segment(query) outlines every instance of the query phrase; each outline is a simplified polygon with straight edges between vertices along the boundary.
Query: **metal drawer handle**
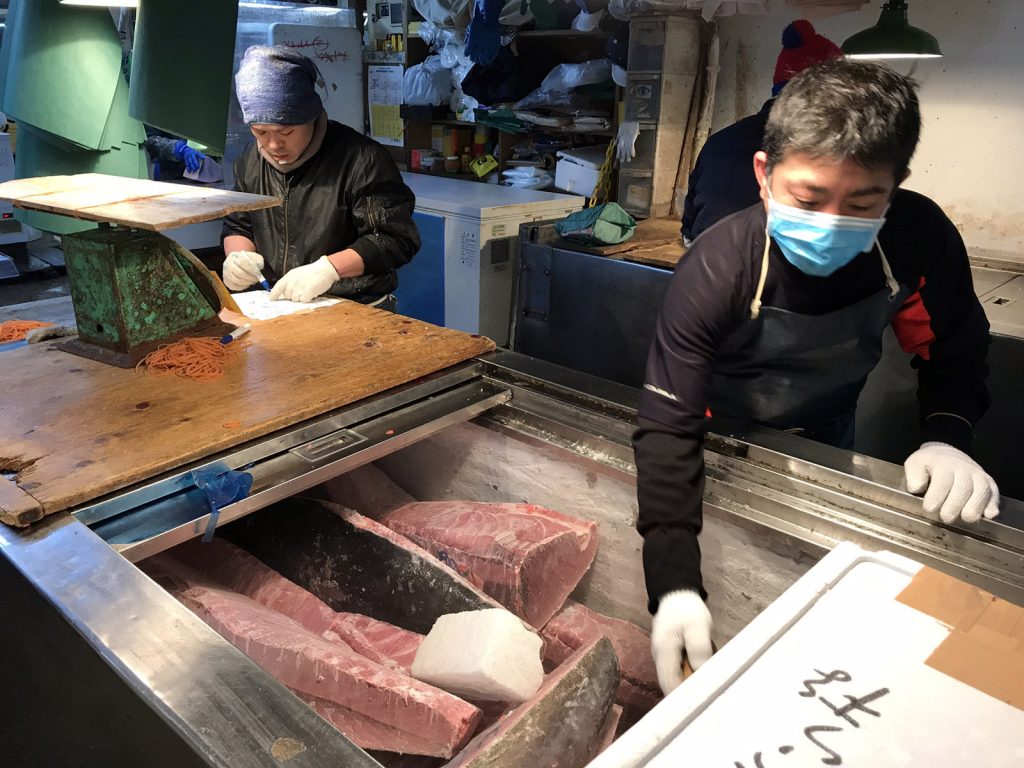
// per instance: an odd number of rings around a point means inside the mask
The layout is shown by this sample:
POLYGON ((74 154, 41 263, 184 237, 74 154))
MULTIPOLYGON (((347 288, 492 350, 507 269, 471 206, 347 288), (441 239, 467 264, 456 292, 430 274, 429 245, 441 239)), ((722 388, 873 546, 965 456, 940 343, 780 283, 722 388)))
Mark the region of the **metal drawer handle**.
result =
POLYGON ((291 449, 291 453, 303 459, 311 464, 318 464, 330 460, 355 446, 367 441, 366 437, 352 430, 342 429, 291 449))

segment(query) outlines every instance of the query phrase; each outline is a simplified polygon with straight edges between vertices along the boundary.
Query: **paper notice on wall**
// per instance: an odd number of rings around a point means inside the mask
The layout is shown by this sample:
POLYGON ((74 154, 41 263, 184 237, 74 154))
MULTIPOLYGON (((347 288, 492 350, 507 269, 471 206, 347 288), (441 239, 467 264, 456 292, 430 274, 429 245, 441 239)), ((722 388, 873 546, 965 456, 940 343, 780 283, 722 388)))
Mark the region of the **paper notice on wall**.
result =
POLYGON ((402 146, 403 140, 404 124, 400 114, 403 92, 403 67, 394 65, 370 65, 368 69, 368 101, 370 113, 370 136, 382 144, 393 146, 402 146))

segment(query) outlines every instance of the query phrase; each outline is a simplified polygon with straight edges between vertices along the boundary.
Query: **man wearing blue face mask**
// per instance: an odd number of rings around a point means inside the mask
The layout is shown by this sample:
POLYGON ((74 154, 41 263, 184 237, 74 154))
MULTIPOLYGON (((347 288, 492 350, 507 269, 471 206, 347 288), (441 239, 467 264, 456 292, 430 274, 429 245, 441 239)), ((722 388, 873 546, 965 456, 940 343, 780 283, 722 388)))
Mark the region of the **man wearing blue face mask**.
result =
POLYGON ((763 201, 717 222, 696 240, 674 274, 652 342, 634 442, 645 575, 653 614, 652 648, 661 686, 667 692, 680 683, 683 649, 695 668, 711 655, 711 617, 705 605, 697 536, 701 529, 704 480, 703 443, 706 413, 798 432, 810 438, 844 448, 852 448, 855 407, 866 377, 880 359, 883 331, 891 324, 918 372, 922 426, 927 440, 905 463, 910 492, 925 492, 924 509, 948 523, 998 515, 999 494, 994 482, 967 454, 973 427, 988 407, 987 372, 988 323, 974 292, 966 250, 956 228, 932 200, 900 188, 920 134, 920 113, 912 80, 868 62, 837 60, 815 66, 792 78, 771 109, 763 145, 752 161, 763 201))

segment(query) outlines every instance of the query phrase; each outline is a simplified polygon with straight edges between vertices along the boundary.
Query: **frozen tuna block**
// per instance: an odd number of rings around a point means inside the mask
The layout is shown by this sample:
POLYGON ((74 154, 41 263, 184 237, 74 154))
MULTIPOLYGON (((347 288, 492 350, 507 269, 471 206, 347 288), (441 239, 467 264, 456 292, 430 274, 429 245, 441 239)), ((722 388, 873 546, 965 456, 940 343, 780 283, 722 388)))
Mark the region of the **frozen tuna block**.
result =
POLYGON ((519 703, 527 700, 539 689, 545 675, 540 657, 542 642, 538 636, 526 629, 518 618, 502 608, 446 615, 439 618, 420 646, 412 666, 412 676, 462 697, 483 701, 505 701, 519 703))
POLYGON ((404 744, 415 741, 426 754, 446 757, 455 753, 473 733, 482 715, 477 708, 445 692, 370 661, 343 643, 323 639, 296 622, 211 580, 200 573, 167 556, 157 556, 144 562, 143 569, 189 609, 279 682, 302 693, 334 703, 396 731, 395 739, 404 744))
POLYGON ((632 623, 605 616, 572 601, 568 601, 541 631, 545 644, 545 657, 550 665, 561 663, 577 649, 601 636, 608 636, 617 655, 621 673, 621 681, 617 699, 620 704, 643 713, 649 710, 662 698, 651 653, 649 634, 632 623))
POLYGON ((598 542, 596 524, 561 514, 539 506, 526 504, 443 501, 410 503, 384 514, 381 522, 429 551, 534 627, 541 628, 565 601, 587 571, 595 556, 598 542))
POLYGON ((419 634, 426 634, 440 615, 501 606, 419 546, 394 531, 344 507, 317 500, 293 498, 254 513, 225 527, 221 535, 254 555, 288 579, 311 592, 337 611, 362 614, 419 634))
POLYGON ((171 556, 210 577, 214 580, 298 622, 311 631, 331 640, 340 639, 362 655, 376 662, 408 674, 422 636, 365 616, 335 611, 314 595, 284 577, 244 550, 217 537, 209 543, 193 540, 170 551, 171 556))
POLYGON ((614 651, 607 638, 601 638, 577 651, 549 676, 535 695, 475 737, 445 768, 580 768, 585 765, 600 745, 619 682, 618 666, 614 651))

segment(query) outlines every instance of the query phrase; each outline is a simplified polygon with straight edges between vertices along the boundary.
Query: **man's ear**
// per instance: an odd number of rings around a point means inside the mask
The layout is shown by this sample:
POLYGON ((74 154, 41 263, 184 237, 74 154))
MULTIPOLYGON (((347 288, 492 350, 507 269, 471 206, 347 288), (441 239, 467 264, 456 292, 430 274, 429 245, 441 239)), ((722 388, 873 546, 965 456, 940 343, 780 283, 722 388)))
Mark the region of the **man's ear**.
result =
POLYGON ((767 200, 767 179, 768 173, 767 166, 768 160, 766 152, 762 151, 757 151, 753 157, 753 169, 759 188, 760 195, 762 200, 767 200))

